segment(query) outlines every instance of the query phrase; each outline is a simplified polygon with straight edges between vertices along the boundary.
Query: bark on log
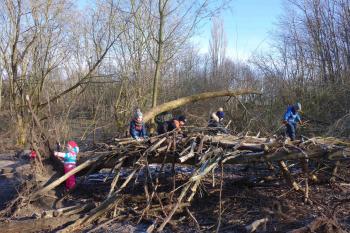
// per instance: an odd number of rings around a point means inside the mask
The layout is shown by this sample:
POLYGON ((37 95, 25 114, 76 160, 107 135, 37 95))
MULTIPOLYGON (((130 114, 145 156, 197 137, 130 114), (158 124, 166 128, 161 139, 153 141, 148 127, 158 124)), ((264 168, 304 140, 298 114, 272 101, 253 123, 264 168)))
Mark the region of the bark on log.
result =
POLYGON ((12 221, 5 223, 0 223, 0 226, 1 232, 21 233, 22 232, 38 232, 51 231, 57 228, 66 224, 66 223, 78 220, 80 217, 80 215, 72 215, 68 217, 66 216, 65 216, 53 218, 49 218, 33 219, 17 221, 12 221))
POLYGON ((301 187, 297 184, 293 177, 284 161, 279 161, 279 165, 282 172, 286 180, 289 184, 292 187, 297 191, 302 191, 301 187))
POLYGON ((95 203, 89 203, 87 204, 82 205, 80 204, 76 205, 62 208, 58 209, 49 210, 45 211, 41 214, 42 218, 50 218, 55 217, 68 216, 76 214, 81 212, 90 210, 91 209, 96 207, 95 203))
MULTIPOLYGON (((270 154, 265 155, 257 154, 242 156, 235 157, 232 159, 227 161, 227 163, 238 163, 236 164, 243 163, 241 164, 256 162, 274 161, 291 160, 305 159, 305 154, 301 152, 295 152, 289 153, 282 151, 277 151, 277 152, 270 154)), ((350 152, 345 152, 342 150, 335 149, 330 151, 325 149, 319 148, 311 151, 307 151, 309 159, 322 158, 333 160, 345 158, 350 158, 350 152)))
POLYGON ((147 122, 154 118, 157 115, 163 112, 172 110, 173 109, 180 107, 187 104, 211 98, 227 96, 237 96, 251 94, 260 94, 259 92, 254 90, 248 89, 240 89, 242 90, 232 91, 227 91, 207 92, 195 95, 185 97, 162 104, 155 107, 149 110, 144 116, 144 121, 147 122))

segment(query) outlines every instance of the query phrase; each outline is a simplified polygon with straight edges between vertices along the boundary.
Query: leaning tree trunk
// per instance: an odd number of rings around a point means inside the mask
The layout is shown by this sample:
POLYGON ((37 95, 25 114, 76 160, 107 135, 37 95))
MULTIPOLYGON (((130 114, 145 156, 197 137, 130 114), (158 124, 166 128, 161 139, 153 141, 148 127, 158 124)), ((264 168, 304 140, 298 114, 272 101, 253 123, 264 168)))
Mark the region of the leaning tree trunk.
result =
POLYGON ((155 107, 154 107, 144 115, 144 121, 147 122, 154 118, 157 115, 163 112, 171 110, 182 106, 191 103, 211 98, 227 96, 237 96, 251 94, 260 94, 259 92, 254 90, 248 89, 239 89, 241 90, 232 91, 224 90, 226 91, 208 92, 207 92, 195 95, 185 97, 162 104, 155 107))

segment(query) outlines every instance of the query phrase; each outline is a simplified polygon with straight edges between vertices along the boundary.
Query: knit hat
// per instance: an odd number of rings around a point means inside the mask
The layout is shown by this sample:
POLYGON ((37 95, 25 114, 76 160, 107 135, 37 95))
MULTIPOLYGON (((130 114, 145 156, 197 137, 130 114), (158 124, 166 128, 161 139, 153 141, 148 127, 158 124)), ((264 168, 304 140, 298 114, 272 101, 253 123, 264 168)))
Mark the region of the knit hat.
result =
POLYGON ((71 152, 71 151, 75 153, 75 154, 79 153, 79 149, 78 144, 74 141, 70 141, 66 144, 72 147, 72 150, 68 150, 71 152))
POLYGON ((69 145, 73 148, 78 146, 78 144, 74 141, 70 141, 66 144, 69 145))
POLYGON ((225 114, 223 111, 219 111, 215 114, 220 118, 218 119, 223 119, 225 114))
POLYGON ((178 118, 179 121, 186 122, 187 120, 185 116, 184 115, 180 115, 178 118))
POLYGON ((144 117, 143 116, 143 115, 140 109, 136 109, 135 114, 134 112, 134 117, 135 119, 140 118, 144 117))
POLYGON ((223 112, 224 111, 222 107, 218 108, 219 113, 220 112, 223 112))

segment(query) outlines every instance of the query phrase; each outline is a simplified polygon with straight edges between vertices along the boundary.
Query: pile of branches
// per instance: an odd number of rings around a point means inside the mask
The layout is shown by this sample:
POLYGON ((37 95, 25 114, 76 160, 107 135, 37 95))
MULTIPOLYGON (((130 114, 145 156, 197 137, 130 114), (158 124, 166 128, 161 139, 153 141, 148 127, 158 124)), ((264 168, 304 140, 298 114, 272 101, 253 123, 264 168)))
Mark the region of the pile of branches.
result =
MULTIPOLYGON (((121 213, 127 210, 137 217, 138 222, 145 220, 150 222, 147 232, 162 232, 166 225, 175 221, 174 217, 177 213, 186 212, 199 229, 199 224, 189 209, 194 199, 199 197, 198 193, 205 180, 218 174, 217 169, 228 164, 260 164, 269 167, 278 167, 290 187, 303 196, 306 203, 310 202, 309 180, 317 180, 316 175, 309 170, 309 160, 328 161, 334 164, 333 174, 335 177, 339 163, 333 162, 350 158, 350 143, 334 138, 302 138, 304 140, 290 141, 283 138, 251 136, 247 135, 238 136, 227 134, 213 133, 213 129, 201 128, 189 129, 180 133, 176 131, 154 137, 142 142, 129 139, 116 139, 112 142, 99 144, 93 151, 84 152, 80 165, 73 170, 43 187, 38 187, 27 197, 27 203, 34 202, 64 182, 71 175, 75 174, 86 177, 103 169, 109 169, 110 181, 105 184, 108 188, 104 198, 98 205, 87 203, 61 210, 52 210, 42 224, 42 229, 56 229, 60 228, 60 232, 72 232, 83 228, 97 221, 103 217, 114 219, 121 213), (296 174, 291 172, 286 164, 287 160, 299 161, 301 174, 304 178, 304 183, 296 182, 295 178, 296 174), (175 167, 179 165, 193 166, 192 172, 186 176, 176 176, 175 167), (167 164, 171 164, 173 169, 172 182, 167 179, 161 179, 161 175, 167 164), (141 188, 142 195, 130 195, 130 190, 134 188, 136 183, 141 188), (153 173, 150 164, 158 164, 161 172, 153 173), (61 216, 59 224, 53 225, 49 218, 61 216), (131 208, 132 203, 136 204, 138 208, 131 208), (129 169, 126 177, 124 168, 129 169), (122 203, 129 203, 123 207, 122 203)), ((18 222, 11 225, 1 225, 2 229, 13 230, 21 226, 18 222)))

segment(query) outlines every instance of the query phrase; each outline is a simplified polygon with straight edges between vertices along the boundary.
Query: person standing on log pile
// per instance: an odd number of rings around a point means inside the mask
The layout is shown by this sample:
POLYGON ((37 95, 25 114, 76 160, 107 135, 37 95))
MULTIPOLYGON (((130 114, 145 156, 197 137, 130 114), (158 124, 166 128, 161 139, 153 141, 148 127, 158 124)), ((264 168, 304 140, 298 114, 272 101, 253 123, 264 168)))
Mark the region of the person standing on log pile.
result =
POLYGON ((300 111, 301 113, 301 105, 300 103, 296 103, 296 104, 292 106, 288 106, 287 110, 284 115, 283 122, 283 123, 286 127, 286 133, 288 136, 292 141, 295 140, 296 137, 297 123, 302 124, 301 118, 299 114, 300 111))
POLYGON ((158 135, 173 131, 175 129, 177 129, 180 133, 181 131, 181 127, 185 125, 187 121, 186 117, 185 115, 181 115, 171 120, 163 122, 157 122, 158 124, 157 131, 158 135))
POLYGON ((140 109, 137 109, 134 114, 134 116, 130 123, 130 134, 135 140, 140 141, 141 141, 148 138, 146 129, 145 125, 143 121, 143 115, 140 109))
MULTIPOLYGON (((54 155, 60 159, 62 159, 64 163, 64 172, 67 173, 72 170, 76 167, 77 155, 79 153, 79 149, 78 144, 74 141, 69 141, 67 144, 67 148, 68 152, 65 153, 56 151, 55 150, 54 155)), ((66 181, 66 189, 68 190, 72 190, 75 186, 76 185, 75 176, 73 175, 71 176, 69 176, 66 181)))
POLYGON ((222 107, 221 106, 218 110, 218 111, 212 113, 210 117, 209 124, 208 122, 208 127, 211 127, 216 128, 223 132, 224 133, 228 133, 226 128, 223 126, 223 122, 225 114, 222 107))

